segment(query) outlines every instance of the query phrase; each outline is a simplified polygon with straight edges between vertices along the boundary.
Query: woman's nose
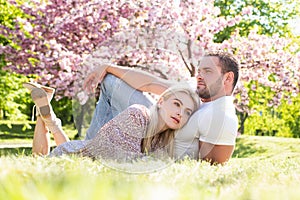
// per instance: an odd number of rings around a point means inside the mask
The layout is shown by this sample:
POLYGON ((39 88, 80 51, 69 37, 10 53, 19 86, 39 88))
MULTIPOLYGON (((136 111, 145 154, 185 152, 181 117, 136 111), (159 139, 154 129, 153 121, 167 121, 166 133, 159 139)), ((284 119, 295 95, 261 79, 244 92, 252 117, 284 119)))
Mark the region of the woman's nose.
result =
POLYGON ((183 110, 180 109, 177 111, 177 114, 180 118, 183 114, 183 110))

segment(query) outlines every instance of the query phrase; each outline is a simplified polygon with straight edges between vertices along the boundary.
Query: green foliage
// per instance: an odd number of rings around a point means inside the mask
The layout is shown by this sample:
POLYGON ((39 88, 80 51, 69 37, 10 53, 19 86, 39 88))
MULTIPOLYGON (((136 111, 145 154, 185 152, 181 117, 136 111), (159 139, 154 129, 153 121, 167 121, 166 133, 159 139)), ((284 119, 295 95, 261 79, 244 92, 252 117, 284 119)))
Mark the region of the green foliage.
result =
POLYGON ((241 22, 234 26, 225 28, 223 31, 215 35, 215 42, 221 42, 230 38, 231 34, 238 29, 241 36, 247 36, 252 28, 257 28, 259 34, 264 35, 272 35, 277 32, 281 36, 287 37, 291 36, 292 32, 291 28, 289 26, 289 20, 294 18, 299 15, 299 6, 297 1, 284 1, 246 0, 242 1, 234 0, 215 0, 214 3, 215 6, 220 8, 221 12, 220 16, 230 17, 228 16, 234 17, 242 12, 242 9, 249 6, 253 6, 253 12, 251 16, 244 16, 241 22))
POLYGON ((248 135, 260 135, 267 136, 265 135, 274 136, 289 137, 293 137, 293 133, 291 132, 290 127, 286 124, 284 119, 282 119, 275 115, 269 112, 268 109, 264 109, 249 116, 246 122, 245 123, 245 133, 248 135))
POLYGON ((31 110, 30 107, 29 103, 30 101, 29 96, 25 93, 29 93, 28 92, 22 85, 23 82, 27 82, 28 78, 22 75, 2 70, 0 69, 0 113, 1 111, 0 119, 18 120, 22 120, 27 119, 26 113, 28 115, 29 115, 31 110))
MULTIPOLYGON (((19 9, 12 5, 6 0, 0 0, 0 24, 8 28, 13 29, 15 24, 15 21, 14 21, 17 17, 21 17, 21 18, 25 17, 24 13, 19 9)), ((9 39, 4 37, 0 35, 0 44, 7 45, 10 41, 9 39)))
MULTIPOLYGON (((271 101, 276 93, 272 91, 267 87, 263 87, 259 84, 253 85, 253 82, 250 82, 247 86, 250 99, 249 104, 252 109, 252 113, 247 119, 245 123, 245 134, 256 135, 273 135, 287 137, 300 137, 300 94, 289 99, 283 98, 278 100, 282 103, 277 107, 272 107, 268 106, 268 102, 271 101)), ((292 96, 291 94, 286 96, 292 96)))
MULTIPOLYGON (((31 119, 32 111, 34 104, 30 96, 30 91, 22 86, 22 82, 28 82, 30 78, 35 78, 33 77, 28 77, 18 74, 3 70, 0 70, 0 119, 5 119, 14 121, 21 120, 26 120, 31 119)), ((58 101, 52 99, 53 108, 57 115, 62 120, 63 124, 68 124, 73 123, 73 119, 72 102, 69 98, 63 98, 58 101)))
POLYGON ((65 97, 57 101, 54 98, 51 102, 51 104, 55 113, 56 113, 57 117, 61 119, 63 124, 70 124, 74 123, 73 116, 72 104, 72 100, 69 98, 65 97))
POLYGON ((0 24, 7 26, 5 27, 13 28, 14 19, 15 19, 19 16, 24 16, 23 12, 19 9, 12 5, 6 0, 0 0, 0 24))
POLYGON ((282 104, 278 107, 277 112, 279 113, 279 117, 285 122, 285 126, 288 126, 290 129, 292 133, 293 137, 295 137, 299 138, 300 136, 300 94, 297 94, 297 96, 295 96, 288 100, 282 100, 282 104))
MULTIPOLYGON (((288 100, 284 99, 278 99, 282 103, 276 107, 274 106, 270 106, 269 102, 274 100, 276 93, 275 91, 272 91, 270 87, 263 86, 256 81, 250 81, 249 83, 245 83, 249 97, 249 107, 251 110, 250 114, 244 124, 244 133, 250 135, 266 135, 288 137, 300 137, 300 125, 299 121, 300 117, 300 94, 288 100)), ((270 81, 273 81, 272 76, 268 77, 270 81)), ((240 100, 239 95, 236 96, 240 100)))
MULTIPOLYGON (((263 108, 268 107, 268 103, 272 100, 276 93, 276 92, 271 90, 271 87, 267 87, 259 83, 257 82, 259 81, 252 81, 252 80, 247 83, 245 83, 248 93, 250 101, 249 102, 249 108, 251 108, 253 110, 260 110, 263 108)), ((266 109, 271 110, 271 108, 268 108, 266 109)))
MULTIPOLYGON (((6 65, 3 54, 0 54, 0 119, 8 119, 13 121, 18 120, 24 120, 28 119, 31 114, 30 104, 30 100, 26 90, 22 85, 23 82, 27 82, 29 77, 25 77, 25 76, 8 71, 2 69, 6 65)), ((21 10, 10 4, 5 0, 0 0, 0 24, 12 29, 15 24, 15 19, 19 17, 25 17, 21 10)), ((6 45, 11 42, 9 38, 5 38, 0 35, 0 45, 6 45)))

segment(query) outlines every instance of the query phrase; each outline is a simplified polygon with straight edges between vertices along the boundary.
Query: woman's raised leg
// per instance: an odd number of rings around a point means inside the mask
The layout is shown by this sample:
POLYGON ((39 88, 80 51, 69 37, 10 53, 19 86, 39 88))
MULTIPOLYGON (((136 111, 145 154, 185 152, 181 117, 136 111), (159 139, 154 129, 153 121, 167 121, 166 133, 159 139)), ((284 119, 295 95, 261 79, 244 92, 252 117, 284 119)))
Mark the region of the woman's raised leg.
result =
POLYGON ((36 155, 48 155, 50 151, 50 136, 49 132, 40 116, 38 116, 37 119, 35 128, 34 132, 32 148, 32 153, 36 155))
POLYGON ((44 123, 45 125, 53 135, 56 145, 59 145, 67 141, 69 141, 69 139, 65 132, 63 131, 61 123, 61 120, 57 118, 53 110, 46 93, 43 89, 39 88, 35 88, 31 91, 31 95, 34 102, 37 107, 37 110, 40 115, 40 117, 44 123))
MULTIPOLYGON (((33 141, 32 149, 32 153, 35 155, 48 155, 50 152, 50 134, 46 125, 43 118, 41 116, 37 116, 36 126, 35 127, 33 141)), ((57 128, 56 127, 55 132, 52 132, 55 143, 57 146, 65 142, 69 141, 68 137, 62 129, 63 128, 57 128)), ((46 119, 47 123, 52 123, 50 119, 46 119)))

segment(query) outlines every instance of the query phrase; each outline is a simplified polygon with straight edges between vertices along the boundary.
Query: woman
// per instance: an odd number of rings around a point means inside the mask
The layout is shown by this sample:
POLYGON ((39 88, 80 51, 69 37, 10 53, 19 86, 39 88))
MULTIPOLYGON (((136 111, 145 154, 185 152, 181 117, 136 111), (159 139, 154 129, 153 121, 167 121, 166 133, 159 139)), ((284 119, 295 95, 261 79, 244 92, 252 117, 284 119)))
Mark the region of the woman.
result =
POLYGON ((167 153, 171 158, 173 155, 173 143, 175 130, 181 128, 188 120, 194 111, 198 109, 199 105, 199 97, 187 85, 178 85, 167 90, 162 94, 157 102, 149 109, 142 105, 132 105, 103 126, 93 139, 84 141, 70 141, 62 129, 60 121, 55 115, 50 104, 54 91, 53 89, 35 84, 27 83, 24 86, 30 89, 32 98, 37 108, 39 115, 37 119, 33 142, 33 153, 41 155, 49 155, 49 136, 47 128, 51 131, 57 146, 50 154, 50 156, 58 156, 64 154, 79 154, 83 156, 87 156, 93 158, 97 158, 119 160, 124 160, 133 159, 148 154, 163 154, 167 153))

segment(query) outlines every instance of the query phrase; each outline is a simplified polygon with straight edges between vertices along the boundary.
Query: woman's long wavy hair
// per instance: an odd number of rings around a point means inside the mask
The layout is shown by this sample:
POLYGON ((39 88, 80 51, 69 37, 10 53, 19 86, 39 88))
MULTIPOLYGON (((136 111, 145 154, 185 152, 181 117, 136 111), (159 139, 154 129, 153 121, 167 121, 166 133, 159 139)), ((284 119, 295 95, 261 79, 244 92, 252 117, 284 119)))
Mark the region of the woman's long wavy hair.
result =
MULTIPOLYGON (((168 129, 158 134, 157 126, 159 121, 159 111, 158 102, 153 105, 150 109, 150 119, 145 137, 143 139, 141 145, 142 152, 147 154, 153 152, 158 149, 165 150, 166 150, 169 156, 173 158, 174 150, 174 142, 175 130, 173 129, 168 129)), ((176 93, 184 93, 190 96, 194 104, 193 111, 193 112, 197 110, 199 108, 200 104, 200 100, 197 94, 193 91, 189 85, 185 84, 178 84, 178 85, 171 87, 168 89, 163 93, 161 95, 159 99, 166 100, 176 93)))

